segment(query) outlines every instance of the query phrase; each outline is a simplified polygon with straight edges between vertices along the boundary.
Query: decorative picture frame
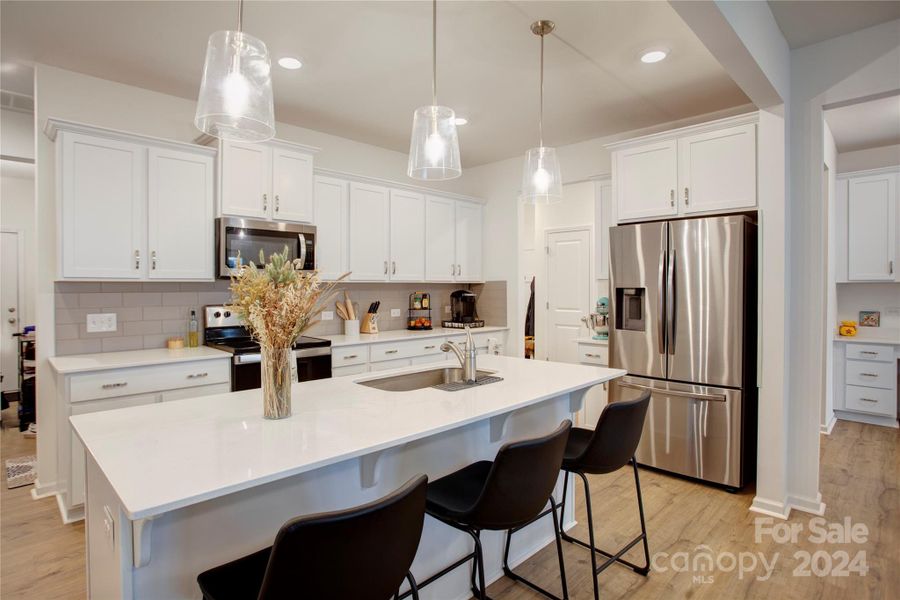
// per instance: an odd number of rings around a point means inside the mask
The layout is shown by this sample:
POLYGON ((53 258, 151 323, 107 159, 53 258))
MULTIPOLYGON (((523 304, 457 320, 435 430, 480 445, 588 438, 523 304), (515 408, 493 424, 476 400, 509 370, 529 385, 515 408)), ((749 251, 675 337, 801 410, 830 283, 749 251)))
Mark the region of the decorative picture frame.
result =
POLYGON ((864 327, 880 327, 880 311, 859 311, 859 326, 864 327))

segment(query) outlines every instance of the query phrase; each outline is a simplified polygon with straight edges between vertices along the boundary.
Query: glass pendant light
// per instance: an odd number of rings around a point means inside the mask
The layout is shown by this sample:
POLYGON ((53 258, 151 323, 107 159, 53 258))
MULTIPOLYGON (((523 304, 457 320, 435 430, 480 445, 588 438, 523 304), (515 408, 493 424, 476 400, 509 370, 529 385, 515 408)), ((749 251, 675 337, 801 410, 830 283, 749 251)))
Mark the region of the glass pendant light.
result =
POLYGON ((541 37, 540 71, 540 88, 539 147, 528 149, 525 158, 520 198, 526 203, 535 204, 547 204, 562 201, 562 187, 560 169, 555 148, 545 147, 543 143, 543 125, 544 41, 544 36, 552 32, 555 27, 554 22, 543 20, 534 22, 531 26, 531 32, 541 37))
POLYGON ((433 0, 433 60, 432 105, 419 107, 414 113, 414 117, 408 164, 408 177, 421 180, 445 180, 461 176, 461 168, 455 114, 451 108, 437 105, 436 82, 436 0, 433 0))
POLYGON ((271 65, 267 48, 261 40, 242 31, 243 0, 239 0, 238 31, 231 30, 214 32, 209 39, 194 124, 197 128, 207 134, 222 139, 256 142, 265 141, 275 136, 275 126, 273 97, 270 70, 271 65))

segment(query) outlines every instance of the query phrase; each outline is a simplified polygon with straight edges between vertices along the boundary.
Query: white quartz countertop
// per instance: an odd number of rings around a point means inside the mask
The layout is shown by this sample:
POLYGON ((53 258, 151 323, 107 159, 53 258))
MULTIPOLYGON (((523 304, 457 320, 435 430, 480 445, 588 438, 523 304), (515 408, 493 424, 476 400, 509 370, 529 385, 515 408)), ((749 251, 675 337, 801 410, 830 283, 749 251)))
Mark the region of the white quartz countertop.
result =
POLYGON ((154 365, 182 362, 221 359, 228 359, 231 355, 226 352, 204 346, 194 348, 187 348, 174 350, 164 349, 151 349, 52 357, 47 360, 57 373, 63 374, 154 365))
MULTIPOLYGON (((365 375, 304 382, 293 386, 293 415, 285 420, 263 420, 261 390, 252 390, 73 416, 72 427, 116 492, 130 520, 144 518, 396 446, 592 386, 625 375, 624 370, 496 356, 479 357, 479 368, 494 370, 504 381, 451 393, 430 388, 406 392, 384 391, 354 383, 401 373, 434 369, 433 365, 406 368, 365 375)), ((548 432, 558 423, 547 423, 548 432)))
MULTIPOLYGON (((311 333, 313 337, 330 340, 333 347, 396 341, 400 340, 433 338, 438 337, 446 337, 452 335, 464 335, 465 331, 461 329, 437 327, 430 331, 418 331, 402 329, 386 331, 375 334, 361 334, 357 337, 350 337, 343 335, 318 335, 311 333)), ((488 333, 508 330, 507 326, 484 326, 486 327, 470 329, 473 334, 488 333)))
POLYGON ((895 337, 879 336, 869 336, 857 334, 856 336, 845 336, 835 335, 834 341, 839 342, 869 344, 896 345, 900 346, 900 336, 895 337))

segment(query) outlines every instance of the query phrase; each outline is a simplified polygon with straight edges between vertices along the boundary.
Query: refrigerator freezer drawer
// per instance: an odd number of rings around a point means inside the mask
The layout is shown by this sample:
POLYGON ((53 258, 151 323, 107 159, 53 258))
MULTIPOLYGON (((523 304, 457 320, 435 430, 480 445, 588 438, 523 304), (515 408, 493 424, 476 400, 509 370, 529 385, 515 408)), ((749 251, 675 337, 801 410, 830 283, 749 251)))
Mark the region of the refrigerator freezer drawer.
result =
POLYGON ((668 382, 632 377, 626 377, 612 382, 610 402, 633 399, 650 389, 651 399, 636 457, 639 463, 687 476, 733 487, 740 487, 745 483, 742 474, 742 392, 737 390, 668 382))

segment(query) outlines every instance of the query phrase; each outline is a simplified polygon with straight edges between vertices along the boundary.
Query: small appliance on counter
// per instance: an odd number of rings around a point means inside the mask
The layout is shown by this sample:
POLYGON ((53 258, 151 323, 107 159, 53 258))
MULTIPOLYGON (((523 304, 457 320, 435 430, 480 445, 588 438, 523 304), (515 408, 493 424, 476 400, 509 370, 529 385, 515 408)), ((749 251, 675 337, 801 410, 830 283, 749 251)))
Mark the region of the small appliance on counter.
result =
POLYGON ((451 293, 451 320, 442 322, 442 327, 463 329, 467 326, 474 328, 484 327, 484 321, 478 318, 476 307, 476 302, 477 296, 473 292, 466 290, 458 290, 451 293))
MULTIPOLYGON (((259 343, 252 339, 249 331, 239 317, 223 306, 205 306, 204 311, 204 333, 205 345, 233 354, 231 373, 231 385, 232 391, 261 388, 261 351, 259 343)), ((295 363, 292 373, 294 380, 301 382, 332 377, 331 341, 302 335, 293 346, 295 363)))
POLYGON ((431 305, 430 294, 423 292, 413 292, 409 297, 408 319, 407 330, 432 330, 431 305))

